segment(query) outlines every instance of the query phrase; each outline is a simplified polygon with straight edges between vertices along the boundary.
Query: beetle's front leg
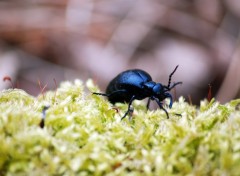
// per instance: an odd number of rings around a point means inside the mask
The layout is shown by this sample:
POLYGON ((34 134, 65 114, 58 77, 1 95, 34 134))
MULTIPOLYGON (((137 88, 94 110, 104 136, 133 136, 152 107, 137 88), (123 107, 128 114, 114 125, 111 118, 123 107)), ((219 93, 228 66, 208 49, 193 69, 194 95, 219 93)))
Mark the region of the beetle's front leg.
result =
POLYGON ((167 116, 167 119, 169 119, 169 115, 166 109, 164 108, 163 108, 162 104, 157 98, 153 97, 153 98, 157 103, 160 108, 160 109, 164 110, 167 116))
POLYGON ((172 95, 168 93, 165 94, 166 98, 169 98, 170 99, 169 108, 172 108, 173 100, 172 95))

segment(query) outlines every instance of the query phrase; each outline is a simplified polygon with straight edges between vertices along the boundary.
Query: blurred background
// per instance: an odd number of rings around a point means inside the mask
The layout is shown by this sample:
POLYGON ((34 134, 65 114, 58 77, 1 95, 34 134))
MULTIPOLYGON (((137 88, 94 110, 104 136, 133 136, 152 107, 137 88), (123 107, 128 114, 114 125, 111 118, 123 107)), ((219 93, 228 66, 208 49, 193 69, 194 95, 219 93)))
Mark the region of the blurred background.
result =
POLYGON ((127 69, 140 68, 148 72, 156 82, 160 82, 167 85, 169 75, 178 64, 180 66, 173 77, 173 82, 183 81, 183 85, 177 86, 174 94, 178 96, 182 95, 194 104, 199 104, 200 99, 208 97, 209 84, 211 84, 212 96, 222 103, 240 97, 240 45, 239 41, 240 23, 240 4, 238 0, 107 0, 60 0, 56 1, 48 0, 0 0, 0 78, 0 90, 15 87, 23 89, 33 95, 41 94, 41 89, 48 90, 54 90, 62 81, 78 79, 86 80, 91 77, 99 86, 103 93, 109 81, 119 73, 127 69))

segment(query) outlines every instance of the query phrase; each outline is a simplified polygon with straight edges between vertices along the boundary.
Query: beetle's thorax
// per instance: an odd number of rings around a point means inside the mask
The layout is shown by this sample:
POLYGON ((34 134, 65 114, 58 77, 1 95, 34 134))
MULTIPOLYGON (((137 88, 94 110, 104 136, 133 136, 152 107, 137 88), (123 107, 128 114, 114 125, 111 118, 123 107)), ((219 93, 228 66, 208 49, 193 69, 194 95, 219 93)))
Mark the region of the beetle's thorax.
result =
POLYGON ((156 83, 156 82, 151 81, 149 82, 144 83, 144 87, 146 91, 147 89, 149 93, 153 96, 155 95, 156 96, 162 93, 163 91, 163 87, 160 83, 156 83))

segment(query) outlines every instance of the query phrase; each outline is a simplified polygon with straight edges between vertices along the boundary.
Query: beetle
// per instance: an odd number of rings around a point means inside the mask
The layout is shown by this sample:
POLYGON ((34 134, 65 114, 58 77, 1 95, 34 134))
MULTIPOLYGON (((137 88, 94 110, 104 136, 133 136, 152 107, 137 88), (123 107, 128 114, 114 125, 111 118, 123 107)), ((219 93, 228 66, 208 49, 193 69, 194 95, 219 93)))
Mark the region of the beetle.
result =
POLYGON ((171 80, 173 75, 176 71, 178 67, 178 64, 169 76, 168 86, 162 85, 164 84, 154 82, 151 77, 148 73, 140 69, 133 69, 124 71, 119 74, 111 81, 107 87, 106 92, 107 93, 101 93, 93 92, 93 94, 97 95, 106 96, 111 103, 114 104, 118 102, 124 103, 124 102, 128 103, 128 109, 125 113, 121 119, 122 120, 132 111, 131 106, 134 100, 141 100, 147 98, 148 98, 147 106, 147 110, 149 107, 151 99, 152 100, 156 101, 160 109, 164 110, 167 116, 168 119, 169 117, 167 110, 163 107, 161 100, 162 101, 167 98, 169 98, 170 99, 169 108, 171 108, 173 103, 173 99, 171 94, 168 92, 172 89, 177 85, 182 84, 182 82, 178 82, 171 85, 171 80))

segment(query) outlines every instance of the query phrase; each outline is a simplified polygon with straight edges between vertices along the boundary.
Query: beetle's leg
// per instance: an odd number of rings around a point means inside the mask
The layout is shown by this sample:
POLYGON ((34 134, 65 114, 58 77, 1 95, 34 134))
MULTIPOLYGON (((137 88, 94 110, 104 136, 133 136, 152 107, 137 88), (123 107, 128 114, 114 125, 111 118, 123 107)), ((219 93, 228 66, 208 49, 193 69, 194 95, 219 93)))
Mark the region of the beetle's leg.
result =
POLYGON ((149 98, 147 104, 147 110, 148 110, 150 105, 151 99, 152 98, 149 98))
POLYGON ((96 95, 107 96, 108 98, 109 94, 101 93, 99 93, 93 92, 92 94, 96 95))
POLYGON ((169 119, 169 115, 166 109, 164 108, 163 108, 162 104, 157 98, 153 97, 153 98, 157 103, 160 108, 160 109, 164 110, 165 114, 166 112, 167 118, 168 119, 169 119))
POLYGON ((105 96, 109 97, 115 94, 116 93, 122 92, 126 92, 126 90, 118 90, 116 91, 115 91, 109 94, 104 93, 100 93, 94 92, 91 94, 98 95, 105 96))
MULTIPOLYGON (((173 108, 172 107, 173 102, 171 94, 167 94, 167 97, 165 97, 170 99, 170 101, 169 108, 173 108)), ((175 113, 175 115, 179 116, 183 116, 181 114, 175 113)))
POLYGON ((169 108, 172 108, 173 100, 172 95, 168 93, 164 94, 167 96, 165 97, 170 99, 169 108))
POLYGON ((128 107, 128 109, 124 115, 121 119, 122 120, 128 115, 126 114, 130 114, 128 113, 132 111, 131 109, 131 105, 132 103, 135 99, 135 95, 133 95, 129 102, 128 107))

